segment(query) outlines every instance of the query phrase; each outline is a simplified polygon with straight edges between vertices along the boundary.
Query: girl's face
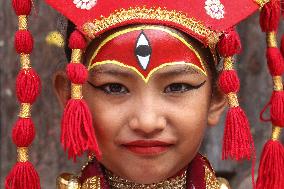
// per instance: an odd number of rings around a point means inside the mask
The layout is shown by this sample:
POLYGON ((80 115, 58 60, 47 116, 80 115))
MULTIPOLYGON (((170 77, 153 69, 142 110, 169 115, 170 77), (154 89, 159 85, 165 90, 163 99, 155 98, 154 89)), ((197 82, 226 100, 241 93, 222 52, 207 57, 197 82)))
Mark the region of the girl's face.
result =
MULTIPOLYGON (((203 66, 199 59, 193 59, 196 54, 204 63, 208 64, 201 49, 188 39, 183 43, 178 44, 178 40, 172 39, 160 30, 143 30, 143 34, 151 49, 146 49, 144 40, 144 51, 132 50, 131 46, 137 49, 138 39, 142 32, 141 30, 136 30, 110 38, 113 40, 104 40, 100 43, 105 45, 91 44, 86 60, 90 68, 88 81, 83 87, 83 95, 92 113, 95 130, 102 156, 101 163, 108 169, 117 175, 135 182, 147 184, 158 182, 174 175, 188 165, 195 156, 201 144, 207 124, 212 125, 217 123, 225 103, 223 98, 216 98, 212 97, 211 71, 203 66), (191 55, 182 51, 187 43, 195 49, 191 55), (150 61, 139 59, 139 55, 146 57, 150 52, 150 61), (165 48, 172 48, 165 53, 165 48), (133 52, 135 57, 129 57, 133 52), (172 64, 163 64, 165 63, 176 62, 172 64)), ((58 93, 64 103, 64 92, 58 93)), ((55 78, 55 85, 58 80, 63 81, 55 78)), ((55 86, 61 91, 60 87, 55 86)))

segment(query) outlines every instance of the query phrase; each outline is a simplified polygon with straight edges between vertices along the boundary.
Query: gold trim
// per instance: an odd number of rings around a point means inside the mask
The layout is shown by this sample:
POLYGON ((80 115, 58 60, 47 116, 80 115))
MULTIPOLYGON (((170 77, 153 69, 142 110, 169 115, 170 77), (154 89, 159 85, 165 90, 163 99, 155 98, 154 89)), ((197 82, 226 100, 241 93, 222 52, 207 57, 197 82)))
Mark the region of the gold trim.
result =
POLYGON ((62 173, 61 175, 57 177, 56 186, 57 189, 81 189, 81 185, 79 179, 75 175, 68 173, 62 173))
POLYGON ((261 8, 267 3, 271 0, 254 0, 255 4, 256 2, 260 7, 261 8))
POLYGON ((85 180, 82 186, 82 189, 101 189, 100 177, 95 176, 87 179, 86 178, 86 182, 85 180))
POLYGON ((71 60, 72 63, 81 63, 82 54, 83 54, 82 50, 80 49, 72 49, 71 60))
POLYGON ((274 86, 273 85, 274 91, 282 91, 283 89, 282 77, 280 76, 274 76, 272 77, 274 86))
POLYGON ((141 72, 134 67, 132 66, 126 65, 122 63, 115 60, 104 60, 106 61, 98 62, 94 63, 88 70, 90 70, 97 66, 108 64, 112 64, 117 65, 122 67, 131 69, 132 70, 138 74, 143 80, 147 84, 153 74, 162 68, 167 67, 165 66, 178 65, 186 65, 190 66, 196 70, 200 73, 204 74, 206 77, 206 73, 200 68, 194 64, 190 63, 182 62, 174 62, 161 64, 161 65, 155 68, 150 71, 146 78, 144 76, 141 72))
POLYGON ((214 173, 206 166, 204 166, 205 170, 205 175, 206 189, 220 189, 220 186, 218 181, 214 173))
POLYGON ((273 126, 272 129, 272 134, 271 139, 275 141, 280 139, 281 131, 282 128, 277 126, 273 126))
POLYGON ((31 104, 29 103, 22 103, 21 106, 19 116, 21 118, 30 118, 31 116, 31 104))
POLYGON ((72 83, 71 86, 71 98, 74 99, 81 99, 83 98, 82 91, 82 85, 80 84, 76 84, 72 83))
POLYGON ((270 47, 277 47, 277 42, 276 33, 274 32, 268 32, 266 35, 267 46, 270 47))
POLYGON ((94 38, 97 34, 113 26, 124 22, 128 22, 132 20, 155 20, 168 22, 175 23, 187 28, 197 34, 203 37, 207 40, 209 46, 214 47, 217 43, 222 32, 217 32, 210 29, 203 24, 199 21, 198 21, 193 18, 188 18, 186 14, 181 12, 178 12, 174 10, 171 11, 157 7, 147 8, 144 6, 143 8, 139 7, 124 9, 117 10, 113 13, 112 13, 107 17, 101 16, 101 18, 96 20, 85 23, 82 27, 84 31, 90 38, 94 38))
POLYGON ((28 20, 26 15, 19 15, 18 18, 18 24, 19 30, 27 30, 28 28, 28 20))
POLYGON ((234 70, 234 62, 233 57, 228 57, 224 58, 224 70, 234 70))
POLYGON ((20 56, 20 60, 21 68, 24 69, 30 69, 31 67, 30 55, 29 54, 25 54, 21 53, 20 56))
POLYGON ((238 107, 239 106, 237 94, 235 93, 231 93, 227 94, 227 96, 229 105, 231 108, 236 107, 238 107))
POLYGON ((119 36, 133 31, 142 30, 149 30, 153 29, 162 31, 167 33, 173 37, 177 39, 187 46, 190 50, 194 52, 194 53, 197 57, 201 63, 201 65, 204 70, 204 73, 207 77, 206 68, 203 60, 197 51, 183 38, 177 34, 165 28, 163 28, 156 26, 152 26, 146 25, 148 26, 141 26, 133 28, 128 28, 121 31, 119 31, 109 36, 104 40, 100 43, 99 47, 97 48, 95 52, 92 56, 88 64, 88 69, 89 71, 94 64, 92 64, 93 59, 95 58, 103 46, 107 44, 110 41, 119 36))
POLYGON ((29 157, 28 154, 28 148, 26 147, 18 147, 17 150, 17 161, 20 162, 27 162, 29 157))

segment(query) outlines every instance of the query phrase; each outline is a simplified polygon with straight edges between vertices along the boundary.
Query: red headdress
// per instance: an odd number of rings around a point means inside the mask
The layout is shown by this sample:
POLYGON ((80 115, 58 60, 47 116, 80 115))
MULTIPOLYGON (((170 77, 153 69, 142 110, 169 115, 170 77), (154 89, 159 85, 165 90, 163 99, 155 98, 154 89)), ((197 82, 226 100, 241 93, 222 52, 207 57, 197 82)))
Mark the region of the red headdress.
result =
MULTIPOLYGON (((250 15, 257 10, 261 8, 261 28, 267 33, 268 43, 267 55, 269 69, 275 84, 274 91, 270 103, 271 119, 274 129, 272 140, 266 145, 259 173, 258 188, 270 188, 279 189, 284 187, 283 180, 283 145, 278 141, 280 130, 283 125, 284 98, 281 77, 284 70, 283 59, 276 45, 275 38, 280 12, 279 0, 240 0, 236 1, 228 0, 181 0, 177 1, 155 0, 125 0, 121 1, 107 0, 45 0, 48 4, 72 21, 76 26, 77 30, 72 33, 69 42, 69 46, 72 50, 72 58, 70 63, 67 67, 67 74, 72 83, 72 97, 67 104, 63 114, 61 140, 64 148, 73 159, 87 151, 96 154, 99 159, 100 154, 96 140, 90 113, 82 95, 82 84, 86 82, 87 70, 81 62, 82 53, 86 47, 86 40, 91 40, 105 32, 118 27, 131 24, 157 24, 169 26, 180 30, 195 38, 213 51, 217 49, 219 54, 224 58, 224 66, 219 79, 219 87, 227 95, 229 106, 226 121, 223 143, 223 159, 231 158, 237 160, 255 158, 255 151, 248 121, 246 115, 239 105, 237 94, 240 87, 238 75, 234 68, 234 61, 233 56, 241 52, 241 46, 239 36, 233 28, 236 24, 250 15)), ((32 38, 26 27, 22 27, 26 22, 22 20, 30 12, 31 0, 13 0, 13 5, 20 20, 20 28, 15 37, 15 44, 17 52, 21 54, 23 65, 28 62, 28 56, 32 48, 32 38)), ((23 66, 23 70, 19 74, 17 81, 17 95, 23 107, 23 111, 33 103, 40 87, 38 76, 34 72, 29 66, 23 66)), ((16 189, 39 188, 38 178, 34 170, 25 157, 25 161, 20 160, 7 178, 6 188, 16 189), (33 178, 32 182, 24 183, 25 178, 33 178)), ((13 138, 20 151, 25 151, 32 140, 34 135, 34 129, 30 117, 23 113, 17 123, 13 132, 13 138)))

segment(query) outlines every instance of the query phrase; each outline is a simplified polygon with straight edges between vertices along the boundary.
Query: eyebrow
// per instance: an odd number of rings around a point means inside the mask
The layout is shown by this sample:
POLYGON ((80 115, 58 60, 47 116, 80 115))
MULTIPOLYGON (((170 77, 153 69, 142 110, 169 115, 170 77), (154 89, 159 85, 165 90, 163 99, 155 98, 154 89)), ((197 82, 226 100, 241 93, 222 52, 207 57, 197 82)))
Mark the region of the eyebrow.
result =
POLYGON ((201 72, 197 70, 193 67, 189 65, 186 65, 186 66, 173 69, 172 69, 168 71, 163 71, 159 73, 155 74, 161 77, 167 77, 180 75, 189 74, 202 74, 201 72))

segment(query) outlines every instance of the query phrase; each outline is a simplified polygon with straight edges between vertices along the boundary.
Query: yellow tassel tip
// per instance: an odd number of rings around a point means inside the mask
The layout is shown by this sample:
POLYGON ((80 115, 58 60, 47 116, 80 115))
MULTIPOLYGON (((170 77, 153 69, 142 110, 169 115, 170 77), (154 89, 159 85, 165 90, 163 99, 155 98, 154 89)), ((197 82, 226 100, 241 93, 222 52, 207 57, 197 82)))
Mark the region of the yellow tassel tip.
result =
POLYGON ((62 34, 60 32, 56 31, 53 31, 49 33, 48 34, 45 39, 45 40, 47 44, 55 46, 60 48, 64 47, 64 38, 62 34))

